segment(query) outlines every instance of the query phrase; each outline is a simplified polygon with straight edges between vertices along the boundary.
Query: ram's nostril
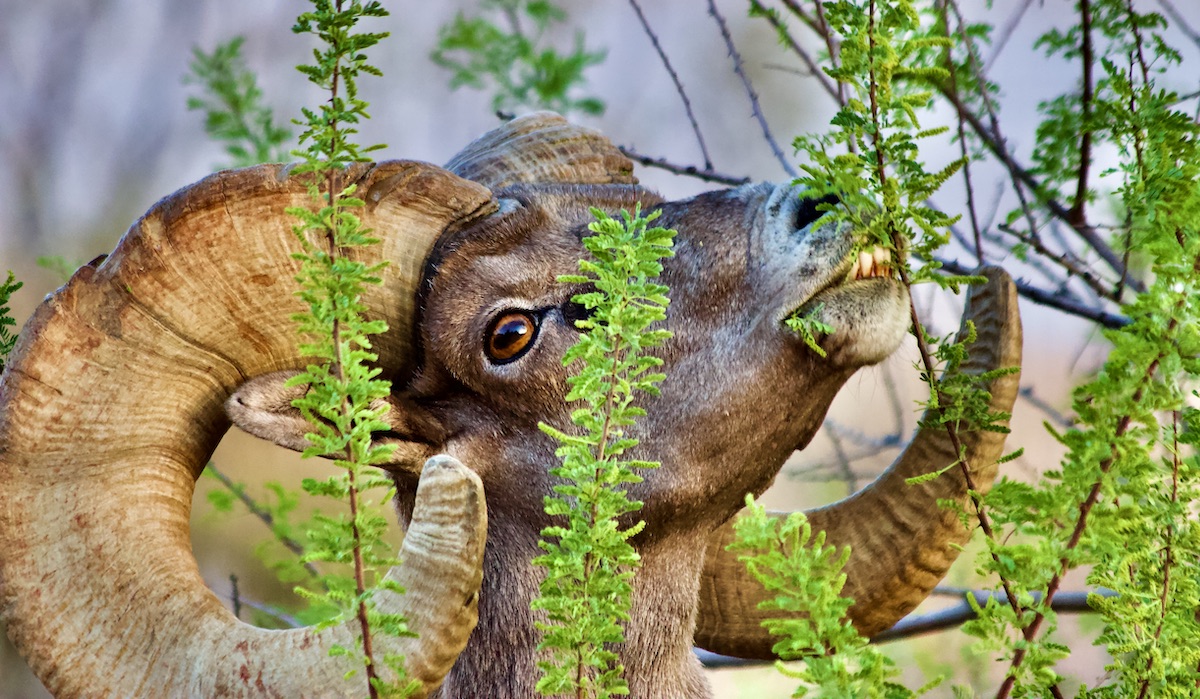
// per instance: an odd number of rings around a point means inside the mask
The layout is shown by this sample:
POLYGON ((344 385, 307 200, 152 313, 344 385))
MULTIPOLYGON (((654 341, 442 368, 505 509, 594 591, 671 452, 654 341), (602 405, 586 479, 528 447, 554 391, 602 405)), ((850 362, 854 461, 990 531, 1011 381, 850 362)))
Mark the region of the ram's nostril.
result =
POLYGON ((821 217, 826 212, 821 208, 822 204, 834 205, 838 203, 839 199, 837 195, 832 194, 817 198, 807 198, 801 194, 799 205, 795 211, 794 229, 798 231, 803 229, 821 217))

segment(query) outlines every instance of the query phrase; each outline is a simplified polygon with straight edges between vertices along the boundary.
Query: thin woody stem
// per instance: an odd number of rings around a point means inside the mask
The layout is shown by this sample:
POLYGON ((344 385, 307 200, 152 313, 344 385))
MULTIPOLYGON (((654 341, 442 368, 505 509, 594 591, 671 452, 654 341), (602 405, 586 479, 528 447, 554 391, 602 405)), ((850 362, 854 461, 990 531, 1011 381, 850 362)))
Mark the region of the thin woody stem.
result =
MULTIPOLYGON (((351 445, 347 444, 343 457, 346 461, 353 563, 356 597, 355 613, 361 631, 369 698, 378 699, 379 693, 376 685, 379 681, 373 650, 373 644, 366 599, 366 571, 362 553, 363 541, 358 523, 359 491, 357 480, 359 464, 351 445)), ((341 193, 339 168, 332 162, 326 171, 329 206, 331 210, 330 227, 326 231, 331 261, 337 258, 339 250, 338 228, 341 224, 341 193)), ((341 322, 335 314, 332 330, 332 369, 340 386, 346 384, 345 359, 342 354, 341 322)), ((341 65, 339 58, 333 66, 330 91, 330 104, 335 104, 338 98, 341 65)), ((340 136, 336 116, 328 122, 331 133, 330 157, 337 160, 340 136)), ((349 396, 344 395, 341 402, 342 418, 350 424, 353 408, 349 396)), ((335 6, 338 13, 342 13, 344 0, 337 0, 335 6)), ((346 429, 354 429, 348 423, 346 429)))
POLYGON ((759 105, 757 93, 744 71, 742 59, 734 44, 727 25, 723 17, 717 9, 714 0, 708 0, 709 13, 717 23, 729 54, 733 62, 734 72, 741 80, 751 103, 752 113, 760 125, 765 139, 776 158, 786 173, 791 177, 796 178, 799 174, 791 164, 774 138, 759 105))
POLYGON ((1070 213, 1072 226, 1086 226, 1086 206, 1088 190, 1088 181, 1093 133, 1091 120, 1094 89, 1093 66, 1093 51, 1091 25, 1091 8, 1089 0, 1080 0, 1079 6, 1081 22, 1080 26, 1082 37, 1081 45, 1082 85, 1081 108, 1082 130, 1080 137, 1078 178, 1075 197, 1070 213))
POLYGON ((692 165, 682 165, 670 162, 662 158, 656 158, 642 154, 627 146, 620 146, 621 153, 638 163, 670 172, 674 174, 695 178, 703 181, 734 186, 739 186, 750 182, 751 178, 744 176, 740 177, 719 172, 709 169, 702 169, 692 165))
POLYGON ((676 72, 673 68, 655 33, 650 26, 637 0, 629 0, 643 28, 669 74, 682 101, 689 121, 695 135, 705 163, 705 170, 711 171, 713 167, 711 159, 688 97, 684 88, 676 72))
MULTIPOLYGON (((887 177, 878 94, 878 82, 875 65, 876 47, 876 0, 871 0, 868 10, 868 84, 872 131, 871 135, 876 156, 876 177, 881 188, 886 188, 887 177)), ((981 529, 990 541, 997 542, 995 532, 971 473, 971 468, 961 441, 955 421, 945 421, 944 425, 956 457, 981 529)), ((918 347, 930 388, 931 395, 941 396, 940 389, 931 352, 925 339, 925 333, 910 292, 909 299, 910 314, 918 347)), ((904 255, 904 241, 899 231, 891 231, 892 247, 900 257, 896 266, 902 283, 906 289, 911 290, 912 283, 907 271, 904 255)), ((1009 604, 1019 620, 1025 611, 1013 591, 1009 580, 1001 575, 1000 580, 1009 604)), ((936 412, 941 415, 942 411, 939 407, 936 412)), ((998 555, 993 553, 993 560, 998 555)))
MULTIPOLYGON (((984 264, 981 229, 979 222, 971 173, 971 160, 968 149, 965 125, 962 116, 956 118, 957 134, 963 165, 962 169, 966 191, 968 218, 972 229, 975 255, 979 265, 984 264)), ((956 71, 951 46, 945 48, 945 59, 948 78, 948 86, 951 93, 956 96, 959 92, 956 71)), ((941 17, 946 38, 952 38, 949 15, 948 0, 941 0, 939 4, 941 17)))

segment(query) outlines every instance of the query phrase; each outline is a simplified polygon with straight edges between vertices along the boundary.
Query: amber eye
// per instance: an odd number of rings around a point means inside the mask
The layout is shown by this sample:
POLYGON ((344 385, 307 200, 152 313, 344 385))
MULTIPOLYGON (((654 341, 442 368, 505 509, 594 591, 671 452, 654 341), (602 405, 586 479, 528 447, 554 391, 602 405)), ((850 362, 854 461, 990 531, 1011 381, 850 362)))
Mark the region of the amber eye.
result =
POLYGON ((486 354, 493 363, 502 364, 516 360, 526 352, 532 345, 538 330, 537 318, 530 313, 523 311, 509 311, 501 314, 492 322, 485 341, 486 354))

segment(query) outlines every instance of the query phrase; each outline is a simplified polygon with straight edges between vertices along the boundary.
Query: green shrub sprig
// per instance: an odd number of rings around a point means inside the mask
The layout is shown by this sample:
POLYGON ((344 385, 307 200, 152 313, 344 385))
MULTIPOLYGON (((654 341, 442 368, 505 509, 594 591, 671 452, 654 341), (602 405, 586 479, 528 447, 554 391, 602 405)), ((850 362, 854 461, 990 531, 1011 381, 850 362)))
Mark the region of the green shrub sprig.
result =
POLYGON ((551 0, 484 0, 481 4, 484 15, 468 17, 461 13, 440 30, 437 47, 430 56, 434 63, 453 72, 449 84, 454 88, 465 86, 481 90, 492 84, 494 110, 547 109, 566 114, 577 112, 592 115, 601 115, 606 107, 600 98, 574 95, 585 81, 584 70, 605 60, 605 51, 587 50, 582 32, 577 32, 572 49, 567 54, 545 45, 544 36, 550 26, 566 19, 566 12, 551 0), (502 16, 507 29, 497 25, 487 14, 502 16))
POLYGON ((605 646, 624 641, 623 622, 629 618, 633 577, 640 559, 629 540, 645 526, 642 522, 623 528, 619 519, 640 509, 641 503, 630 498, 625 487, 642 480, 636 471, 659 466, 654 462, 621 458, 639 442, 626 431, 645 411, 633 403, 638 392, 655 395, 663 375, 655 371, 663 362, 647 352, 671 336, 669 331, 650 327, 665 318, 668 288, 652 281, 662 272, 661 258, 672 256, 673 230, 648 226, 660 213, 641 216, 640 205, 632 214, 623 211, 619 220, 596 209, 584 243, 592 258, 579 261, 580 274, 560 277, 560 283, 593 285, 595 290, 574 297, 592 313, 578 324, 585 332, 563 358, 564 365, 579 367, 569 379, 567 402, 579 404, 570 417, 582 434, 565 432, 544 424, 540 428, 560 443, 557 454, 562 464, 550 471, 563 481, 545 501, 546 512, 564 523, 543 529, 540 545, 546 553, 533 561, 547 571, 532 607, 547 614, 540 649, 549 649, 554 660, 538 663, 543 674, 536 687, 542 694, 600 698, 629 693, 617 655, 605 646))
POLYGON ((299 15, 294 32, 315 34, 324 48, 314 50, 314 63, 297 68, 330 97, 318 110, 304 108, 300 143, 308 147, 294 153, 304 159, 293 175, 306 178, 316 208, 288 208, 299 223, 293 228, 302 250, 294 256, 302 262, 299 294, 310 310, 295 316, 299 333, 307 339, 300 351, 313 362, 289 383, 309 387, 305 396, 294 402, 313 426, 305 456, 330 456, 343 473, 324 480, 306 479, 302 485, 310 495, 330 497, 349 504, 349 516, 315 516, 304 561, 350 565, 353 577, 331 575, 323 577, 324 591, 298 588, 296 592, 342 611, 323 625, 353 618, 359 626, 359 647, 333 647, 331 654, 353 657, 366 673, 369 696, 407 696, 419 686, 406 678, 402 658, 376 652, 372 643, 377 637, 411 635, 404 617, 377 610, 373 596, 376 590, 404 591, 382 575, 399 562, 382 539, 387 524, 381 510, 395 495, 390 478, 373 466, 386 460, 393 448, 373 445, 372 434, 388 427, 381 419, 385 407, 372 407, 372 403, 390 394, 390 382, 379 379, 370 337, 386 331, 385 322, 366 319, 362 298, 368 285, 379 284, 382 265, 367 265, 346 255, 344 251, 377 243, 355 213, 364 204, 342 180, 343 169, 382 146, 359 147, 354 141, 355 125, 367 117, 367 103, 358 97, 357 80, 360 74, 379 75, 380 71, 367 62, 365 51, 387 36, 382 33, 355 33, 359 20, 386 16, 386 10, 375 0, 313 0, 313 10, 299 15), (382 492, 375 502, 365 496, 371 490, 382 492))
POLYGON ((211 139, 224 144, 226 154, 232 159, 226 167, 238 168, 268 162, 281 162, 287 159, 292 134, 289 129, 276 123, 273 110, 264 104, 262 91, 253 72, 249 70, 241 53, 244 37, 238 36, 218 45, 210 54, 194 47, 193 60, 183 82, 200 86, 201 95, 188 97, 187 109, 203 111, 205 118, 204 129, 211 139))
POLYGON ((776 665, 782 673, 801 682, 793 697, 807 697, 811 692, 820 697, 879 699, 907 699, 923 694, 928 687, 914 693, 895 681, 901 672, 891 659, 859 634, 848 619, 847 611, 854 601, 840 595, 847 578, 841 571, 850 556, 850 549, 825 546, 825 531, 813 533, 803 513, 794 513, 781 523, 768 516, 764 508, 747 495, 747 510, 735 521, 736 540, 728 549, 745 553, 739 557, 751 573, 775 597, 762 603, 763 608, 789 613, 789 617, 769 620, 763 623, 770 633, 781 637, 771 650, 781 658, 776 665), (782 660, 802 660, 797 667, 786 666, 782 660))
POLYGON ((21 281, 16 281, 13 273, 9 271, 4 282, 0 284, 0 372, 4 367, 6 358, 16 344, 17 334, 11 331, 17 321, 12 317, 9 305, 11 296, 24 285, 21 281))

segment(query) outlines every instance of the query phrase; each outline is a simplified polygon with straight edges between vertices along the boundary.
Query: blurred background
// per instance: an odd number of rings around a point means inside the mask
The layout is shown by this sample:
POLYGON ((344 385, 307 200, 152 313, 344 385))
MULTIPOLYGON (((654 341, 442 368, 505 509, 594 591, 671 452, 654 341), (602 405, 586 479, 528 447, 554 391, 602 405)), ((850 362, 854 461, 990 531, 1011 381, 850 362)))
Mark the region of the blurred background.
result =
MULTIPOLYGON (((38 257, 58 257, 70 268, 110 251, 129 224, 161 197, 200 178, 228 160, 220 145, 205 136, 202 113, 187 109, 187 98, 199 90, 182 82, 196 47, 207 51, 237 35, 245 36, 243 52, 277 118, 285 121, 321 98, 293 68, 308 59, 311 43, 289 31, 304 3, 276 0, 46 0, 36 3, 0 0, 0 274, 11 268, 25 285, 11 304, 19 321, 64 280, 60 263, 37 264, 38 257)), ((377 157, 445 162, 463 145, 498 123, 489 92, 448 87, 451 73, 430 60, 441 28, 459 13, 479 14, 478 3, 461 1, 386 3, 392 15, 367 27, 393 34, 371 54, 385 77, 363 79, 360 88, 374 118, 362 128, 362 143, 387 143, 377 157)), ((601 130, 617 144, 682 165, 704 165, 674 85, 629 4, 562 0, 568 19, 549 28, 543 40, 568 51, 580 30, 589 49, 607 51, 603 62, 589 69, 578 93, 607 103, 604 115, 571 117, 601 130)), ((915 426, 922 387, 913 368, 916 349, 908 344, 892 359, 852 377, 811 446, 791 460, 764 499, 769 508, 799 509, 829 502, 864 484, 892 460, 915 426)), ((787 176, 765 141, 715 21, 703 2, 644 0, 645 14, 686 89, 717 171, 756 180, 785 180, 787 176)), ((1026 447, 1025 456, 1005 467, 1012 477, 1028 478, 1057 465, 1060 450, 1041 423, 1067 424, 1071 387, 1094 372, 1107 349, 1091 323, 1022 300, 1026 337, 1023 398, 1016 407, 1010 448, 1026 447)), ((1030 48, 1042 31, 1070 23, 1075 3, 1013 0, 989 8, 981 1, 961 4, 970 19, 996 25, 995 43, 983 49, 990 76, 999 86, 1000 113, 1012 150, 1027 163, 1040 102, 1073 88, 1078 74, 1030 48)), ((764 20, 748 18, 744 1, 717 2, 776 138, 790 155, 793 136, 823 129, 836 108, 795 57, 778 49, 775 31, 764 20)), ((271 537, 266 526, 240 506, 227 516, 215 513, 206 492, 223 487, 214 480, 201 479, 192 516, 195 553, 214 593, 228 601, 234 574, 244 601, 284 605, 290 592, 254 555, 255 546, 271 537)), ((959 631, 888 645, 913 687, 942 672, 978 688, 992 687, 998 669, 990 658, 973 656, 959 631)), ((323 468, 239 433, 228 434, 213 460, 220 469, 261 497, 263 480, 279 480, 292 487, 323 468)), ((717 697, 788 696, 794 682, 762 667, 711 670, 717 697)), ((1183 15, 1170 37, 1184 55, 1183 67, 1164 77, 1165 85, 1186 94, 1197 89, 1198 45, 1189 27, 1200 26, 1200 5, 1186 0, 1171 6, 1183 15)), ((1058 633, 1076 649, 1064 671, 1089 684, 1102 675, 1106 657, 1090 646, 1095 631, 1084 617, 1074 617, 1058 633)), ((0 698, 46 696, 10 647, 0 651, 0 698)), ((982 211, 1003 215, 1015 206, 1000 168, 984 164, 976 176, 982 211)), ((670 198, 681 198, 719 186, 654 168, 639 167, 640 180, 670 198)), ((961 302, 952 295, 923 291, 917 302, 935 333, 956 328, 961 302)), ((961 211, 964 191, 957 177, 936 198, 943 210, 961 211)), ((925 153, 932 169, 958 156, 948 139, 925 153)), ((945 584, 972 587, 973 567, 965 555, 945 584)), ((956 602, 948 596, 932 598, 921 611, 956 602)), ((814 37, 797 31, 814 55, 820 50, 814 37)), ((1017 261, 997 258, 1018 276, 1024 269, 1017 261)), ((950 116, 938 111, 929 117, 931 125, 950 116)), ((1114 155, 1101 151, 1099 169, 1114 155)), ((947 254, 969 262, 962 249, 947 254)), ((948 684, 933 695, 949 696, 948 684)))

